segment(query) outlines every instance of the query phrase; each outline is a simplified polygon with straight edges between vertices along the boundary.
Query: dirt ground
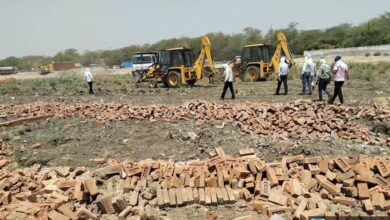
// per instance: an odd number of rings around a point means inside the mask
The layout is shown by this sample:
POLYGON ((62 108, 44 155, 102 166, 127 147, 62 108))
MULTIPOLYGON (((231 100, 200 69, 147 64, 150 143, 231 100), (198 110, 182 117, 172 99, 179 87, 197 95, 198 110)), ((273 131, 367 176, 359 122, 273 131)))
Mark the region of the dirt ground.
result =
MULTIPOLYGON (((0 127, 0 138, 13 148, 11 167, 30 166, 36 162, 46 166, 54 166, 61 165, 95 167, 94 158, 107 158, 140 160, 148 158, 157 159, 172 159, 176 161, 182 161, 199 158, 207 158, 207 152, 216 147, 222 147, 227 154, 237 156, 239 149, 254 148, 259 156, 267 161, 279 160, 283 155, 341 155, 354 157, 360 154, 375 155, 383 155, 390 154, 389 147, 368 145, 351 141, 312 142, 289 139, 276 142, 264 138, 254 139, 248 135, 241 135, 235 124, 207 124, 197 127, 194 121, 181 121, 177 123, 140 121, 110 122, 99 126, 95 122, 76 118, 65 119, 51 118, 45 120, 12 127, 0 127), (37 143, 43 144, 39 149, 32 149, 31 146, 37 143)), ((192 88, 186 86, 176 89, 163 88, 149 89, 146 83, 135 84, 131 82, 130 76, 125 71, 120 74, 103 74, 96 77, 95 95, 88 95, 80 73, 69 73, 69 78, 63 75, 46 77, 41 79, 20 78, 13 82, 0 84, 0 102, 6 104, 19 104, 39 101, 82 102, 117 102, 138 105, 181 104, 190 99, 198 99, 217 102, 243 102, 248 101, 271 102, 289 102, 298 99, 318 99, 317 91, 311 96, 299 96, 301 88, 299 79, 289 81, 289 94, 285 96, 274 96, 276 81, 246 83, 238 82, 234 84, 238 99, 221 101, 219 97, 223 86, 221 82, 211 85, 203 81, 192 88)), ((376 104, 389 105, 390 89, 389 84, 390 75, 376 77, 374 81, 354 80, 344 88, 346 104, 352 106, 376 104)), ((167 209, 165 215, 174 219, 198 219, 204 217, 206 208, 201 206, 192 206, 178 209, 167 209)), ((217 212, 218 219, 230 219, 244 214, 245 208, 230 207, 209 208, 217 212)), ((360 121, 374 131, 390 135, 390 123, 378 124, 367 121, 360 121)), ((0 122, 8 120, 0 117, 0 122)), ((226 98, 231 98, 229 92, 226 98)))

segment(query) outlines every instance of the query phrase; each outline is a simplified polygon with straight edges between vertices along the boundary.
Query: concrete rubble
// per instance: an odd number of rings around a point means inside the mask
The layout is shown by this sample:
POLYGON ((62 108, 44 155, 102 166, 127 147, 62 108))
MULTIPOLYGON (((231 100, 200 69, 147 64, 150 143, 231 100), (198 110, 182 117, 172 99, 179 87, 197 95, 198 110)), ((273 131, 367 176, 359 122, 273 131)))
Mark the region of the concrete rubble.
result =
MULTIPOLYGON (((0 158, 1 169, 0 174, 0 219, 98 219, 108 216, 114 216, 118 219, 127 219, 131 216, 135 219, 164 218, 157 213, 162 210, 197 204, 208 206, 228 205, 241 207, 246 210, 253 210, 268 216, 282 215, 289 219, 309 219, 309 216, 335 216, 342 217, 353 216, 388 215, 390 208, 390 156, 369 157, 364 155, 354 158, 318 156, 308 157, 301 155, 283 157, 281 161, 267 163, 256 155, 254 149, 241 149, 238 157, 229 156, 219 147, 209 153, 209 159, 180 162, 147 159, 140 161, 125 160, 120 163, 113 159, 97 160, 98 164, 105 163, 102 167, 92 170, 81 167, 43 167, 39 165, 13 170, 7 169, 7 161, 5 157, 0 158)), ((253 219, 253 216, 244 216, 238 219, 253 219)))
POLYGON ((338 138, 345 140, 356 140, 367 144, 390 145, 390 138, 384 135, 380 136, 370 131, 369 128, 356 122, 359 119, 381 122, 388 122, 390 117, 390 108, 376 105, 352 107, 347 106, 329 105, 324 103, 302 100, 298 100, 287 104, 273 103, 257 103, 251 102, 218 104, 213 102, 199 101, 189 101, 181 105, 137 106, 115 103, 78 103, 74 104, 58 103, 38 103, 19 105, 0 105, 0 115, 6 116, 8 121, 2 122, 0 126, 11 126, 52 117, 77 117, 94 120, 98 123, 105 123, 109 121, 140 120, 148 120, 152 122, 159 120, 171 122, 176 122, 180 120, 195 120, 197 125, 201 125, 205 123, 235 123, 243 134, 249 134, 254 137, 263 136, 277 140, 291 138, 302 140, 330 140, 338 138))

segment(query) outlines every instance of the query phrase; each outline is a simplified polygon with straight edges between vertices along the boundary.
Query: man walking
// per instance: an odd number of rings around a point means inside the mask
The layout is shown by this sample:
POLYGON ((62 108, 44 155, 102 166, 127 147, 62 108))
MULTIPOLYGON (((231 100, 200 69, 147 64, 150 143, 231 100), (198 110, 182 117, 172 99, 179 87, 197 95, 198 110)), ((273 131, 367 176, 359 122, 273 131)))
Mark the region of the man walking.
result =
POLYGON ((284 95, 287 95, 288 93, 288 85, 287 81, 289 69, 288 65, 286 62, 286 58, 284 57, 282 57, 280 61, 279 67, 277 80, 278 82, 276 92, 274 95, 279 95, 280 88, 282 83, 283 83, 284 87, 284 95))
POLYGON ((310 54, 307 54, 305 57, 305 61, 303 67, 301 75, 302 83, 302 93, 301 91, 300 95, 305 95, 306 93, 306 86, 308 89, 308 94, 306 95, 311 95, 312 93, 312 88, 311 81, 312 77, 311 76, 313 65, 312 66, 313 61, 310 54))
POLYGON ((323 101, 322 91, 323 93, 323 91, 327 94, 328 98, 327 100, 331 99, 330 98, 330 93, 328 89, 328 85, 330 82, 331 74, 330 70, 330 66, 327 64, 325 59, 320 59, 320 63, 321 65, 318 72, 318 77, 317 81, 318 85, 319 101, 323 101))
POLYGON ((338 96, 341 104, 345 103, 344 102, 342 90, 342 87, 345 81, 348 86, 349 75, 348 66, 342 61, 341 56, 340 57, 339 55, 335 57, 335 62, 336 62, 333 68, 332 72, 334 76, 334 85, 335 85, 333 97, 329 100, 329 104, 333 104, 337 96, 338 96))
POLYGON ((224 82, 225 82, 222 95, 221 96, 221 100, 224 100, 225 95, 228 88, 230 89, 232 95, 232 99, 235 99, 235 96, 233 86, 233 73, 231 67, 227 64, 223 64, 224 74, 224 82))
POLYGON ((84 78, 87 83, 89 87, 89 94, 94 94, 93 90, 92 86, 93 88, 93 81, 94 81, 90 68, 86 68, 86 69, 84 73, 84 78))

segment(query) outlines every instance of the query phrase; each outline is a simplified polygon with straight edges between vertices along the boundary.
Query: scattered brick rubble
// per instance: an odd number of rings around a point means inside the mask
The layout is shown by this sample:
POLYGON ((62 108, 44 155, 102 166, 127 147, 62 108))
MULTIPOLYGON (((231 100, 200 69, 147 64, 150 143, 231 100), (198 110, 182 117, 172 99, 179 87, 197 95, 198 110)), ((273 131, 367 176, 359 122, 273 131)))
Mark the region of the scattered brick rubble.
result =
POLYGON ((189 120, 194 119, 198 125, 220 121, 231 122, 236 122, 241 132, 255 136, 263 135, 271 139, 295 138, 301 140, 307 139, 312 140, 325 140, 335 138, 350 140, 358 140, 368 144, 377 144, 390 145, 390 137, 378 136, 371 132, 368 128, 352 120, 359 119, 375 120, 381 122, 388 122, 390 117, 390 108, 375 105, 354 107, 331 105, 303 100, 299 100, 288 104, 270 103, 254 103, 250 102, 217 104, 213 102, 199 101, 189 101, 182 105, 136 106, 114 103, 94 103, 90 104, 84 103, 69 104, 61 103, 38 103, 19 105, 0 105, 0 114, 14 120, 0 123, 0 127, 14 125, 49 117, 77 117, 93 119, 100 123, 104 123, 108 121, 122 121, 131 119, 156 121, 161 120, 172 122, 180 120, 189 120))
POLYGON ((136 219, 146 219, 157 215, 158 211, 182 206, 197 204, 208 206, 227 205, 240 207, 246 210, 254 210, 269 216, 278 213, 286 215, 288 218, 307 219, 311 216, 345 216, 388 215, 390 208, 390 156, 377 156, 372 158, 361 154, 357 159, 340 157, 330 158, 326 156, 305 157, 302 155, 284 156, 280 162, 266 163, 257 157, 253 149, 240 149, 240 156, 235 158, 225 154, 221 147, 209 152, 210 157, 207 161, 195 160, 184 162, 178 162, 148 159, 137 162, 126 160, 120 163, 112 159, 96 159, 97 164, 105 163, 105 166, 90 171, 85 168, 57 167, 44 168, 38 165, 26 168, 9 171, 6 166, 7 161, 1 157, 0 186, 0 219, 27 219, 31 218, 44 219, 98 219, 107 216, 115 216, 119 219, 125 219, 132 215, 136 219))

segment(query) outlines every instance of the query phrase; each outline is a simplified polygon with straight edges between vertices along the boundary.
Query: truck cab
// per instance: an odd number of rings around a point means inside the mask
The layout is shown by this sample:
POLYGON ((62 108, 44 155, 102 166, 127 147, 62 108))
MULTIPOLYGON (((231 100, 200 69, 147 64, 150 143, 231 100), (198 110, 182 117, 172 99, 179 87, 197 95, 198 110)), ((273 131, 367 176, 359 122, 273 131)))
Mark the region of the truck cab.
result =
POLYGON ((137 82, 142 81, 143 78, 145 73, 152 67, 159 63, 159 54, 156 52, 141 52, 137 53, 134 53, 132 58, 133 62, 132 74, 134 78, 137 82))

